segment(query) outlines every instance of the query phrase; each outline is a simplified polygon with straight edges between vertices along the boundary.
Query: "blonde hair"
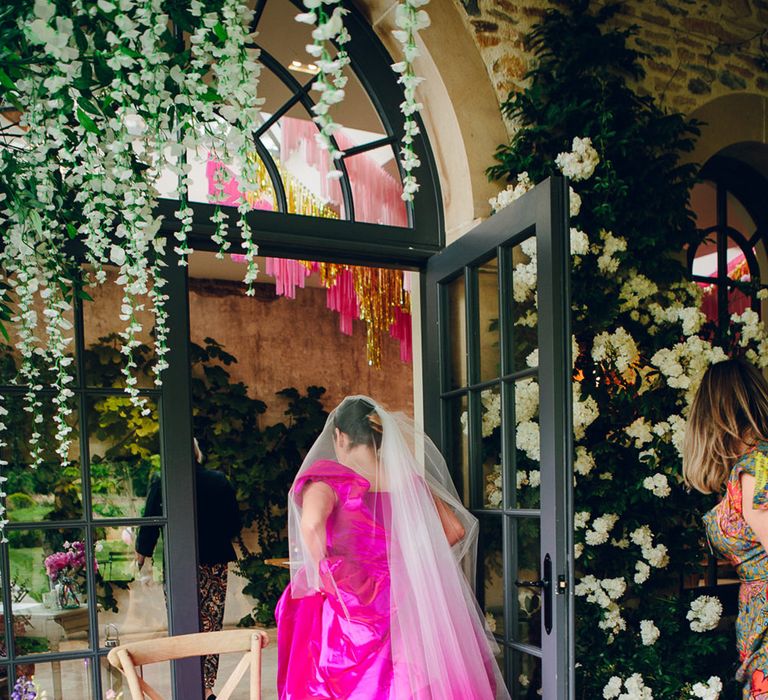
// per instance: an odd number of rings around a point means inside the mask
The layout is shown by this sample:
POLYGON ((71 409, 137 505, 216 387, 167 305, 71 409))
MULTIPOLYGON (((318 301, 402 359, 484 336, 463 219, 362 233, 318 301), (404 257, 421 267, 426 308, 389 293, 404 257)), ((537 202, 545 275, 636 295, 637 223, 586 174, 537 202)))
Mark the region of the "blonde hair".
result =
POLYGON ((705 374, 692 404, 686 427, 683 450, 683 472, 686 484, 703 493, 720 492, 736 459, 741 455, 744 443, 750 444, 768 438, 768 384, 762 374, 751 364, 741 359, 730 359, 712 365, 705 374))

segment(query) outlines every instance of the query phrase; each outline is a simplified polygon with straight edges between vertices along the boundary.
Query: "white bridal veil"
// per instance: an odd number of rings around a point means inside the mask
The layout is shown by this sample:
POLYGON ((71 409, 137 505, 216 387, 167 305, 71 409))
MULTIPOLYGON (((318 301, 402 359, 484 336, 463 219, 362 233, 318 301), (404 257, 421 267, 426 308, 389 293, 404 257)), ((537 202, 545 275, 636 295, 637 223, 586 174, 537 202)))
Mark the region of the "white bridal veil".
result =
MULTIPOLYGON (((381 427, 381 444, 377 454, 379 469, 372 475, 362 465, 344 464, 369 483, 371 491, 388 491, 390 505, 385 526, 388 533, 387 549, 390 577, 390 631, 397 700, 461 698, 465 700, 496 700, 509 698, 494 658, 497 648, 473 594, 478 528, 478 520, 464 508, 450 477, 444 458, 429 438, 403 414, 389 412, 369 397, 354 396, 347 398, 331 413, 321 434, 309 452, 296 477, 298 483, 312 465, 321 460, 337 460, 334 445, 334 415, 347 401, 364 401, 371 405, 381 427), (449 545, 438 510, 440 501, 456 515, 466 534, 453 547, 449 545)), ((289 534, 292 593, 295 598, 311 594, 320 589, 318 562, 313 561, 302 535, 300 498, 294 498, 293 488, 289 497, 289 534)))

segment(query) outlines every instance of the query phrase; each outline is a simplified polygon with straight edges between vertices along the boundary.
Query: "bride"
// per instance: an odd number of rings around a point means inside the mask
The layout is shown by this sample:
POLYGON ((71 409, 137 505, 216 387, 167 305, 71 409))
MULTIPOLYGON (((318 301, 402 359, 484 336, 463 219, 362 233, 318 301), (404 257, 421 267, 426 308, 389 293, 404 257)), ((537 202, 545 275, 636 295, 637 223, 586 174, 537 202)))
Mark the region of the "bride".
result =
POLYGON ((414 430, 412 422, 401 414, 391 414, 366 396, 347 397, 330 415, 325 427, 301 466, 288 497, 291 581, 277 606, 279 700, 335 699, 354 700, 493 700, 509 698, 494 657, 496 645, 485 624, 465 572, 473 579, 478 525, 476 519, 461 505, 440 452, 426 436, 414 430))

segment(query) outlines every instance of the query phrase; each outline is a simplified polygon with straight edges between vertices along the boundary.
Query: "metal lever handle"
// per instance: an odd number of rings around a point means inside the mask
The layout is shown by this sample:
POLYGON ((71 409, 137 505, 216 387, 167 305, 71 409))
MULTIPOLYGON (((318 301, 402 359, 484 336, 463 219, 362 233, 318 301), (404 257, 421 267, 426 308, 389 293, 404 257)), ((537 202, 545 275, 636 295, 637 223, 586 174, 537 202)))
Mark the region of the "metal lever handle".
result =
POLYGON ((547 586, 547 582, 540 580, 530 581, 522 580, 515 580, 514 584, 519 587, 538 588, 543 588, 547 586))

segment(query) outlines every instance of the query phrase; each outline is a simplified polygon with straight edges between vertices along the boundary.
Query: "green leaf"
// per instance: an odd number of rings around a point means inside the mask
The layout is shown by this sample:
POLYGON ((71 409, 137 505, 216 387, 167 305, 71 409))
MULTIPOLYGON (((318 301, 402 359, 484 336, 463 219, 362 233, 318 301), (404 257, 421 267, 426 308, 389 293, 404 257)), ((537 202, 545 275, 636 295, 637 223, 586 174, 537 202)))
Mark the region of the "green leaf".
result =
POLYGON ((226 42, 228 38, 228 34, 225 27, 221 23, 217 23, 213 28, 213 30, 216 35, 222 42, 226 42))
POLYGON ((66 228, 70 239, 75 239, 77 236, 77 231, 73 225, 74 224, 68 223, 66 224, 66 228))
POLYGON ((16 90, 15 82, 11 79, 9 75, 0 67, 0 83, 9 90, 14 91, 16 90))
POLYGON ((78 101, 79 106, 85 111, 96 116, 101 116, 101 112, 95 104, 86 98, 81 96, 78 101))
POLYGON ((77 119, 81 126, 91 133, 98 134, 99 130, 96 124, 92 118, 82 109, 78 108, 76 112, 77 119))

